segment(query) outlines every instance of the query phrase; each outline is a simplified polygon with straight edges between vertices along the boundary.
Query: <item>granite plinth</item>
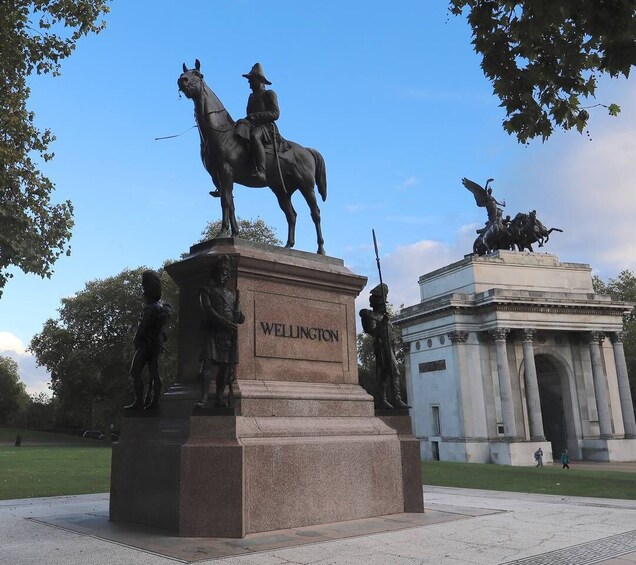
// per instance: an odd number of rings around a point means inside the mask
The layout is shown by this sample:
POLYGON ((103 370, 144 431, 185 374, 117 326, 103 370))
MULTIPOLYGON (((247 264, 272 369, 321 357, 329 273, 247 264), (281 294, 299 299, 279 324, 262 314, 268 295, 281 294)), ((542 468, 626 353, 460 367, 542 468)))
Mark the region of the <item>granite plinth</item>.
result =
MULTIPOLYGON (((120 441, 114 445, 110 520, 140 523, 178 532, 182 536, 242 537, 251 533, 398 513, 411 508, 414 497, 404 490, 405 442, 395 429, 373 415, 373 399, 356 385, 312 385, 261 381, 257 386, 251 381, 246 392, 238 382, 236 415, 213 415, 197 410, 188 418, 125 418, 120 441)), ((419 467, 417 448, 412 461, 419 467)), ((421 504, 421 480, 418 496, 421 504)))
POLYGON ((419 503, 412 493, 416 468, 420 467, 416 440, 411 447, 406 427, 388 424, 374 414, 373 399, 357 383, 354 301, 367 279, 351 273, 340 260, 234 240, 221 240, 193 247, 188 258, 167 268, 180 287, 179 381, 162 396, 158 418, 125 418, 120 439, 113 447, 110 519, 154 526, 192 537, 242 537, 248 534, 422 510, 421 483, 418 479, 419 503), (201 393, 197 382, 200 310, 197 290, 206 283, 210 265, 218 254, 236 255, 238 267, 233 285, 240 291, 241 307, 246 319, 239 329, 239 357, 232 409, 193 408, 201 393))
POLYGON ((340 259, 293 251, 232 238, 214 240, 194 246, 183 260, 165 267, 180 288, 179 354, 178 383, 195 383, 199 369, 200 319, 199 289, 209 283, 210 266, 218 255, 227 254, 237 258, 237 271, 231 285, 239 291, 241 308, 246 320, 238 329, 239 360, 235 375, 240 380, 323 382, 357 384, 356 319, 354 300, 366 283, 366 278, 352 273, 340 259))
MULTIPOLYGON (((420 457, 420 443, 412 434, 412 423, 409 415, 386 415, 387 410, 383 410, 383 415, 379 417, 386 425, 397 432, 400 443, 401 469, 402 484, 404 496, 403 512, 410 513, 424 512, 424 508, 422 488, 422 471, 420 457)), ((401 409, 395 412, 402 412, 401 409)))

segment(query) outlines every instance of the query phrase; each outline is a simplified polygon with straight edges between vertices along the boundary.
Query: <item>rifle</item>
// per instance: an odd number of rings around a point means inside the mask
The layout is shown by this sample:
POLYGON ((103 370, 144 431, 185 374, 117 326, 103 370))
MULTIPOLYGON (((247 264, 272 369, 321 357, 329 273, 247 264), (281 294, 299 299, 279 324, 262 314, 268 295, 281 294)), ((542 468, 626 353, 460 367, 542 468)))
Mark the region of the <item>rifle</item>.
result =
POLYGON ((385 309, 385 315, 387 311, 386 296, 384 290, 384 286, 382 276, 378 247, 377 241, 374 229, 372 229, 372 233, 377 265, 379 275, 380 287, 382 292, 382 296, 383 302, 385 309))

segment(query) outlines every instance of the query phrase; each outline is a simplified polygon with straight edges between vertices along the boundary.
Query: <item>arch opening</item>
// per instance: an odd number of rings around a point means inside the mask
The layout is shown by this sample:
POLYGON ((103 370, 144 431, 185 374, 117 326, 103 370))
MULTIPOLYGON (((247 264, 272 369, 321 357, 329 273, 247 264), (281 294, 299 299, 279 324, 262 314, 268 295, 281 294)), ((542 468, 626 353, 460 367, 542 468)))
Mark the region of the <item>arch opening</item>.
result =
POLYGON ((550 356, 545 354, 538 354, 535 358, 543 427, 546 440, 551 442, 553 455, 555 459, 568 445, 568 440, 571 435, 567 422, 571 419, 571 405, 567 381, 567 377, 559 367, 558 363, 550 356))

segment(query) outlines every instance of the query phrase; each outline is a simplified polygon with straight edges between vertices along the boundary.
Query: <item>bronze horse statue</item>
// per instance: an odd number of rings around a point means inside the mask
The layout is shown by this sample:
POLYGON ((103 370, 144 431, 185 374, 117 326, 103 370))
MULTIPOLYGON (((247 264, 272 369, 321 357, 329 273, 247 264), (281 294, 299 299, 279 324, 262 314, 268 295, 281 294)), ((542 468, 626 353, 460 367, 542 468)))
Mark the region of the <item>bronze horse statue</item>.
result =
POLYGON ((532 244, 537 242, 539 247, 543 247, 544 243, 547 243, 550 235, 553 231, 562 232, 563 230, 558 228, 554 228, 547 229, 543 224, 536 216, 536 211, 534 210, 528 213, 518 213, 510 223, 510 232, 514 242, 520 251, 526 250, 533 252, 532 244))
POLYGON ((487 224, 485 228, 477 230, 478 236, 474 242, 473 247, 473 253, 480 255, 484 255, 498 249, 510 249, 513 245, 511 235, 502 219, 501 209, 497 209, 496 221, 487 224))
MULTIPOLYGON (((235 182, 248 187, 257 188, 268 186, 274 193, 282 210, 285 214, 288 226, 287 249, 295 245, 296 212, 292 206, 291 197, 296 190, 300 191, 308 204, 316 230, 318 247, 317 253, 324 254, 320 211, 314 191, 314 184, 324 202, 327 195, 326 170, 324 159, 318 151, 290 141, 285 142, 285 148, 266 147, 266 182, 258 178, 255 172, 248 143, 235 133, 235 123, 219 99, 206 83, 200 70, 200 62, 196 60, 194 69, 189 69, 183 63, 183 71, 177 82, 180 91, 194 102, 196 121, 200 136, 202 161, 220 195, 222 211, 221 231, 216 237, 238 236, 239 229, 236 219, 232 187, 235 182)), ((278 136, 273 136, 275 144, 278 136)))

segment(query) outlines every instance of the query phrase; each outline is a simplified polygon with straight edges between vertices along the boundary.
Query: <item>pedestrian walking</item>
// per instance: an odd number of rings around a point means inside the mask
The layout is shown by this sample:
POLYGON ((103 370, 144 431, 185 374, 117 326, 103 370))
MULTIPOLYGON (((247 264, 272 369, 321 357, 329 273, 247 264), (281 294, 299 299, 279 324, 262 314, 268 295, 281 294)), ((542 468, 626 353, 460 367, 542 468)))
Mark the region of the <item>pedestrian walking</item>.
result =
POLYGON ((535 461, 537 462, 536 467, 542 467, 543 465, 543 452, 541 448, 540 448, 535 451, 534 456, 535 461))
POLYGON ((569 466, 569 457, 568 450, 564 449, 560 457, 561 462, 563 465, 563 469, 567 468, 567 469, 571 468, 569 466))

